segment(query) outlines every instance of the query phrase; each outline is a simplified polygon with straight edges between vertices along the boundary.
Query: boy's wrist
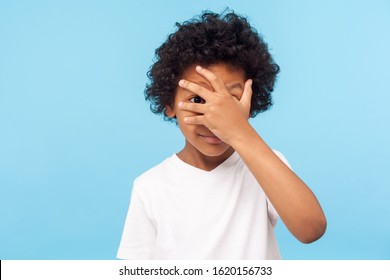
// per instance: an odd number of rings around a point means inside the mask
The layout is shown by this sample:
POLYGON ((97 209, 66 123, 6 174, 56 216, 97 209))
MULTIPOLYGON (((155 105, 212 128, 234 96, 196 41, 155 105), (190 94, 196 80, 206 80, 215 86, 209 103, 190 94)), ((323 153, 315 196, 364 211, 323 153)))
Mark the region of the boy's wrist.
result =
POLYGON ((258 134, 255 129, 251 126, 249 122, 247 122, 231 139, 228 144, 235 150, 239 152, 244 149, 246 150, 248 148, 252 147, 261 140, 260 136, 258 134))

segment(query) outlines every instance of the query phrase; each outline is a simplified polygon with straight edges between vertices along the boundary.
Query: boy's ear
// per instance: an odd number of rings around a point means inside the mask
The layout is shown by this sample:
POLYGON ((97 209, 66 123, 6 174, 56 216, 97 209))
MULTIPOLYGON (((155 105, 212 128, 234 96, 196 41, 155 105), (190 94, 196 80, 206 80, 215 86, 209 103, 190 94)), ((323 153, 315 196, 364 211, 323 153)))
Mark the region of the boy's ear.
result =
POLYGON ((174 108, 170 105, 166 105, 165 109, 166 113, 167 116, 171 118, 175 118, 176 116, 176 114, 174 108))

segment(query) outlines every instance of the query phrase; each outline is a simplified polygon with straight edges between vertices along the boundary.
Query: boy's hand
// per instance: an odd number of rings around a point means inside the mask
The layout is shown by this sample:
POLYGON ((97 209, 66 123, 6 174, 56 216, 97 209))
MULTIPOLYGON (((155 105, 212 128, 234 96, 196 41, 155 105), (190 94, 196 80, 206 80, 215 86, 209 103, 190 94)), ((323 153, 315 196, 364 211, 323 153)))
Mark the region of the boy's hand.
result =
POLYGON ((244 85, 244 90, 239 101, 228 91, 223 81, 210 71, 197 65, 196 71, 207 79, 210 83, 215 92, 211 91, 204 87, 192 82, 185 80, 179 81, 179 86, 196 94, 206 101, 205 104, 185 102, 181 102, 177 105, 181 109, 197 113, 200 115, 183 118, 187 124, 202 125, 206 126, 209 130, 224 142, 231 145, 237 135, 238 137, 248 125, 248 120, 250 111, 252 92, 252 80, 247 80, 244 85))

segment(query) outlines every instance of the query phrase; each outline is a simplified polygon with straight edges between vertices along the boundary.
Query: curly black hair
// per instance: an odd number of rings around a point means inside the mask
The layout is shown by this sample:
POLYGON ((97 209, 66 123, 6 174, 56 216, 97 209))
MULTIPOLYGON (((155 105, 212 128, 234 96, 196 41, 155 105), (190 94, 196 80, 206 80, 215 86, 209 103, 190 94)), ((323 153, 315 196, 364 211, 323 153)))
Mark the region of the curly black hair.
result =
POLYGON ((166 41, 155 52, 156 61, 147 73, 150 83, 146 85, 145 94, 145 99, 151 102, 150 109, 157 114, 163 114, 166 120, 173 120, 166 115, 166 106, 173 106, 177 85, 184 71, 190 66, 196 63, 206 67, 213 64, 222 62, 243 70, 247 78, 253 79, 253 94, 251 102, 250 117, 254 116, 269 109, 272 104, 271 93, 274 87, 279 70, 279 66, 274 62, 266 44, 256 30, 252 28, 245 17, 238 15, 233 12, 217 14, 205 10, 201 15, 183 23, 176 23, 177 31, 169 35, 166 41))

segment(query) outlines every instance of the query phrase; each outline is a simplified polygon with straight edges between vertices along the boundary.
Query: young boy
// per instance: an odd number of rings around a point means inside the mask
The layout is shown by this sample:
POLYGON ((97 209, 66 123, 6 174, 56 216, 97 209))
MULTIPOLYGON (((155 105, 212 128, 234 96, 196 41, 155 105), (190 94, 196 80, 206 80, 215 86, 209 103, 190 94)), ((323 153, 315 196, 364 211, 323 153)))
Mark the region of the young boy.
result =
POLYGON ((145 92, 154 113, 162 113, 166 119, 176 121, 186 139, 184 148, 134 180, 130 205, 117 258, 130 259, 279 259, 280 256, 274 232, 276 222, 279 216, 293 235, 303 243, 313 242, 324 234, 326 227, 326 218, 315 196, 306 185, 291 169, 281 153, 271 150, 250 124, 247 119, 271 107, 271 95, 279 68, 274 62, 263 40, 244 18, 233 13, 222 15, 206 12, 199 17, 178 25, 178 28, 156 52, 157 59, 148 74, 151 81, 145 92))

